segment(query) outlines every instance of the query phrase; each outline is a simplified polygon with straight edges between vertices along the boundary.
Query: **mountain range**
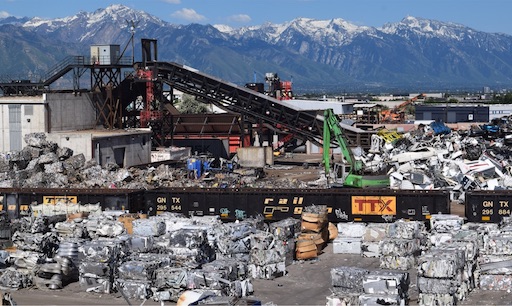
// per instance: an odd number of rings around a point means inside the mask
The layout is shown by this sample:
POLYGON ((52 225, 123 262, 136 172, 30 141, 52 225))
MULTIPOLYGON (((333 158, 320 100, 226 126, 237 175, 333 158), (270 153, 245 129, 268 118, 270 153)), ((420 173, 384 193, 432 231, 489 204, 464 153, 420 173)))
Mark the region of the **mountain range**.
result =
POLYGON ((140 61, 140 38, 153 38, 158 40, 158 60, 175 62, 189 66, 214 76, 240 85, 251 82, 264 82, 265 72, 276 72, 282 80, 292 80, 294 92, 325 92, 356 91, 375 92, 480 89, 484 86, 501 89, 512 87, 512 36, 498 33, 487 33, 458 24, 408 16, 396 23, 389 23, 379 28, 352 24, 340 18, 329 20, 319 20, 300 18, 281 24, 268 23, 257 26, 234 28, 222 25, 172 24, 144 12, 135 10, 122 5, 112 5, 92 12, 79 12, 75 15, 60 19, 22 18, 8 17, 0 20, 0 53, 1 77, 24 78, 42 75, 69 55, 89 55, 90 46, 97 44, 117 44, 126 50, 125 55, 133 55, 130 43, 131 26, 135 25, 135 59, 140 61))

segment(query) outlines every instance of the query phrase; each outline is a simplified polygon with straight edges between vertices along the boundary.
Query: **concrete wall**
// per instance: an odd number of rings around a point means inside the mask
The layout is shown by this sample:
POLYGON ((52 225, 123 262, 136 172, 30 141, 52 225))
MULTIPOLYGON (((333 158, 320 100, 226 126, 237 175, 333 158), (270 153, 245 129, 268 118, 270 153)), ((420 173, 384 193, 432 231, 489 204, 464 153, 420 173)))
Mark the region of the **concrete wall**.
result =
POLYGON ((238 158, 238 162, 241 167, 245 167, 262 168, 268 165, 273 165, 273 152, 271 147, 267 146, 268 147, 252 147, 238 148, 237 151, 238 158))
POLYGON ((93 129, 96 124, 96 109, 88 94, 76 95, 72 93, 52 93, 47 96, 49 125, 49 132, 93 129))
POLYGON ((46 130, 47 118, 45 114, 45 96, 25 97, 0 97, 0 125, 1 129, 0 136, 0 151, 3 152, 18 150, 20 145, 23 147, 26 145, 22 139, 25 134, 37 132, 45 132, 46 130), (20 115, 18 124, 13 123, 12 112, 13 108, 19 109, 20 115), (17 135, 12 143, 11 141, 11 135, 17 135), (20 129, 13 128, 18 125, 20 129))
POLYGON ((151 132, 146 133, 141 133, 126 135, 119 135, 103 137, 94 137, 92 141, 94 159, 96 159, 102 165, 112 162, 124 167, 128 167, 151 162, 151 132))

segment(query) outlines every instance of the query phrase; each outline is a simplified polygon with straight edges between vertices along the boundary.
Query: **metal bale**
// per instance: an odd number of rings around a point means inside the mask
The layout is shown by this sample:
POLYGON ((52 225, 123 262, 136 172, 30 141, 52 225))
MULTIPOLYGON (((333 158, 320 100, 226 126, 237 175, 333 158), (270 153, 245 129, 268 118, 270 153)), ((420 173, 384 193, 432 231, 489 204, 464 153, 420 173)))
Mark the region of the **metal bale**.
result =
POLYGON ((121 263, 117 268, 118 277, 127 280, 138 280, 151 281, 155 278, 156 269, 160 266, 160 262, 150 261, 135 260, 131 260, 126 262, 121 263))
POLYGON ((465 259, 465 250, 460 248, 456 249, 444 248, 441 247, 436 249, 432 249, 418 258, 418 276, 433 278, 454 278, 461 272, 464 267, 465 259))
POLYGON ((337 224, 338 234, 339 237, 350 237, 361 238, 365 235, 366 231, 366 225, 367 224, 363 223, 347 222, 349 223, 339 223, 337 224))
POLYGON ((369 270, 363 268, 344 266, 333 268, 331 270, 331 283, 337 292, 362 293, 364 292, 363 285, 363 280, 369 272, 369 270))
POLYGON ((145 300, 151 297, 152 292, 151 289, 151 280, 133 279, 129 279, 117 278, 115 284, 115 288, 122 293, 123 296, 128 299, 132 299, 145 300))
POLYGON ((506 291, 510 291, 510 288, 512 288, 512 275, 506 275, 502 274, 496 275, 486 274, 482 274, 479 278, 479 288, 482 290, 506 291))
POLYGON ((418 304, 421 305, 444 305, 449 306, 458 304, 455 295, 447 294, 424 293, 423 293, 419 293, 418 304))
POLYGON ((338 254, 361 254, 362 250, 362 242, 361 238, 349 237, 337 237, 339 238, 334 239, 332 243, 333 247, 333 253, 338 254))
POLYGON ((464 219, 457 215, 436 214, 432 214, 430 220, 430 225, 431 231, 438 233, 451 233, 459 231, 464 223, 464 219))
POLYGON ((133 235, 144 236, 159 236, 164 235, 166 230, 165 227, 165 223, 155 218, 150 218, 146 219, 135 219, 132 221, 133 231, 133 235))
POLYGON ((409 291, 410 280, 408 272, 397 271, 387 270, 383 270, 379 271, 370 271, 363 279, 363 289, 366 294, 369 294, 397 296, 402 300, 407 301, 409 297, 408 291, 409 291))
POLYGON ((398 295, 390 295, 370 294, 364 293, 359 296, 359 300, 361 305, 405 305, 405 301, 398 295))
POLYGON ((295 238, 300 234, 301 230, 301 221, 298 219, 290 217, 276 222, 271 223, 269 226, 270 231, 272 232, 277 239, 284 241, 295 238))

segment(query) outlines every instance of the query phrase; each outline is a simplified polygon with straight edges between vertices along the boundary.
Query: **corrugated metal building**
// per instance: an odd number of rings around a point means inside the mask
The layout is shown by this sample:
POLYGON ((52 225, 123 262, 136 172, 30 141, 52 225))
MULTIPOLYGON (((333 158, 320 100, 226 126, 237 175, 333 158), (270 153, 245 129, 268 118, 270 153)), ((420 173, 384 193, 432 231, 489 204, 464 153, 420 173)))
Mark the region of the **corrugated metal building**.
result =
POLYGON ((422 105, 416 105, 416 111, 415 118, 417 121, 422 120, 428 120, 441 121, 447 123, 470 122, 489 122, 490 113, 489 106, 483 106, 477 105, 473 106, 463 105, 465 106, 444 105, 440 106, 422 105))

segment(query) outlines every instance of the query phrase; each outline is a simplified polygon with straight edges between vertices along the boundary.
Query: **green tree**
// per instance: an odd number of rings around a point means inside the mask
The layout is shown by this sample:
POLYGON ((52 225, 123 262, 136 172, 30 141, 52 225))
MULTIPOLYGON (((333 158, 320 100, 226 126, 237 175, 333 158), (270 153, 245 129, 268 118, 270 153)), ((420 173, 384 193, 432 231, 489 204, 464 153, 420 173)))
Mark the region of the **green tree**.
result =
POLYGON ((192 95, 184 94, 183 93, 182 101, 178 103, 177 108, 181 113, 188 114, 204 114, 209 112, 208 106, 206 104, 196 100, 192 95))

